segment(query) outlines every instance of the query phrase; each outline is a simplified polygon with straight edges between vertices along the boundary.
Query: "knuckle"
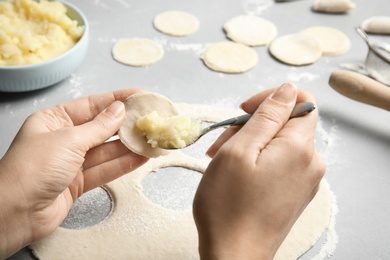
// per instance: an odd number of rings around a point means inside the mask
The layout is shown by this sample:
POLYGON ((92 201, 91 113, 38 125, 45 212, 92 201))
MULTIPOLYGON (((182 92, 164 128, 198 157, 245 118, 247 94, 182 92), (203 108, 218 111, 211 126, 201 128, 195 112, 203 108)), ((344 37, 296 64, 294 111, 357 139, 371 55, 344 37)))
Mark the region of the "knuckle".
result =
POLYGON ((279 126, 279 127, 283 126, 284 122, 283 117, 278 110, 272 107, 269 107, 269 108, 256 111, 254 115, 256 115, 251 117, 255 120, 257 120, 263 122, 265 122, 264 121, 273 125, 279 126))
POLYGON ((316 162, 315 166, 317 170, 316 173, 317 178, 322 179, 324 177, 326 170, 326 165, 323 159, 317 154, 316 158, 316 162))

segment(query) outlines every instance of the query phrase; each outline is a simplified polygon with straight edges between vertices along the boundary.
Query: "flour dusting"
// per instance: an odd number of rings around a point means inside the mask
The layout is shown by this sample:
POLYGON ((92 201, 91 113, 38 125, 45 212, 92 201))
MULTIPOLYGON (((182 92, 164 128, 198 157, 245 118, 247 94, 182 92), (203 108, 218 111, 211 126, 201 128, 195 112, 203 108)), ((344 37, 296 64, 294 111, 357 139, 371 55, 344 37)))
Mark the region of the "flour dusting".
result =
MULTIPOLYGON (((332 207, 332 212, 331 217, 329 223, 329 225, 326 230, 326 240, 321 247, 321 248, 318 254, 311 258, 313 260, 321 260, 332 256, 334 253, 336 249, 338 241, 338 236, 335 229, 336 223, 336 216, 339 210, 337 204, 337 202, 335 194, 331 191, 330 191, 332 207)), ((328 182, 323 182, 324 184, 329 186, 328 182)))
POLYGON ((69 89, 67 94, 72 96, 74 99, 78 98, 82 96, 84 92, 84 90, 82 86, 82 77, 75 74, 71 74, 70 77, 69 81, 70 85, 70 89, 69 89))
POLYGON ((203 52, 205 48, 205 44, 186 44, 170 43, 169 45, 171 48, 172 49, 179 51, 190 51, 194 52, 196 56, 198 56, 203 52))
POLYGON ((324 126, 323 122, 320 117, 318 120, 315 134, 316 134, 315 142, 317 146, 319 152, 325 161, 326 164, 329 165, 339 161, 340 159, 335 151, 336 145, 340 143, 341 140, 340 140, 338 136, 338 132, 339 130, 337 125, 336 124, 332 125, 329 129, 325 129, 324 126))
POLYGON ((315 74, 308 72, 299 72, 296 68, 292 68, 290 72, 287 74, 287 78, 289 81, 300 82, 300 81, 305 82, 310 82, 320 77, 320 75, 319 74, 315 74))
POLYGON ((273 0, 247 0, 243 2, 243 7, 245 12, 251 15, 259 15, 261 14, 275 3, 274 2, 273 0))

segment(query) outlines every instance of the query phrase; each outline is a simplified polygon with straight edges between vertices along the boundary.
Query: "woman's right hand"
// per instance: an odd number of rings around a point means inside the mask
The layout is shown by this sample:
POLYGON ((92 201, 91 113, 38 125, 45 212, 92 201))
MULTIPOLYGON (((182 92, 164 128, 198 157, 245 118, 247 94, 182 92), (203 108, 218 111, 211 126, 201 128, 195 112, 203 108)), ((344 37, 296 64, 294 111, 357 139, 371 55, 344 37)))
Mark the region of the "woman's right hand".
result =
POLYGON ((254 96, 242 104, 242 108, 248 113, 253 114, 250 120, 242 127, 231 127, 210 147, 208 154, 213 158, 202 179, 195 196, 193 208, 195 220, 199 235, 199 251, 202 259, 272 259, 279 247, 302 212, 318 191, 319 183, 325 172, 325 166, 314 146, 314 135, 318 114, 316 110, 309 114, 302 117, 288 119, 296 102, 309 101, 314 102, 314 98, 306 92, 296 90, 295 85, 287 83, 275 90, 269 90, 254 96))

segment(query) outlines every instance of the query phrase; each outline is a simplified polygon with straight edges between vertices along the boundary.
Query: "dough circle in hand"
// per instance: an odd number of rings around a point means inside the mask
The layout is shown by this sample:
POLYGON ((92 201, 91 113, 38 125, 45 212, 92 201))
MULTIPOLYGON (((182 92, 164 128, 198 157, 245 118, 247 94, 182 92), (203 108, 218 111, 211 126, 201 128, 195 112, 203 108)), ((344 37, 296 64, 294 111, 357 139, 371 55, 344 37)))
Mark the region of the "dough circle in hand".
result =
POLYGON ((322 52, 321 47, 318 41, 314 37, 301 33, 296 34, 292 34, 283 36, 276 39, 272 42, 269 48, 270 53, 277 59, 287 64, 292 65, 298 66, 311 64, 315 62, 322 56, 322 52))
POLYGON ((375 16, 367 19, 363 21, 362 26, 362 28, 365 32, 375 34, 390 34, 390 17, 388 16, 375 16))
POLYGON ((247 71, 255 67, 258 62, 258 56, 255 50, 245 45, 240 43, 230 42, 220 42, 212 44, 206 48, 201 57, 207 67, 215 71, 229 73, 242 73, 247 71))
POLYGON ((120 128, 118 134, 120 139, 124 145, 132 151, 136 153, 150 158, 157 157, 168 154, 171 151, 157 147, 153 148, 147 141, 146 138, 136 126, 136 122, 141 118, 149 114, 154 111, 158 112, 160 116, 165 117, 178 115, 178 112, 172 102, 165 97, 156 93, 148 92, 141 92, 133 95, 126 99, 125 104, 125 108, 126 112, 125 119, 120 128))
POLYGON ((316 0, 312 6, 312 10, 317 12, 332 13, 345 13, 351 10, 355 9, 356 5, 350 0, 316 0))
POLYGON ((227 34, 228 38, 236 42, 242 43, 249 46, 256 46, 267 45, 276 37, 277 33, 277 29, 275 25, 271 22, 263 18, 257 16, 249 15, 241 15, 231 19, 224 24, 224 29, 227 34))
POLYGON ((140 38, 134 38, 130 39, 124 39, 117 42, 114 46, 112 50, 112 54, 114 59, 121 63, 128 65, 135 66, 145 66, 153 64, 160 60, 164 54, 162 47, 153 41, 148 39, 140 38))
POLYGON ((346 53, 350 48, 350 41, 348 37, 341 31, 334 28, 323 26, 312 26, 300 32, 306 34, 313 37, 319 42, 323 55, 338 55, 346 53))
MULTIPOLYGON (((113 199, 113 211, 103 222, 84 229, 67 229, 59 227, 48 237, 30 246, 34 253, 40 260, 53 259, 93 260, 98 259, 153 259, 157 260, 178 259, 199 260, 198 235, 191 210, 180 211, 165 209, 149 201, 142 192, 142 180, 148 174, 161 168, 172 166, 184 167, 200 172, 204 172, 208 164, 208 160, 195 158, 185 154, 182 150, 173 152, 166 156, 152 159, 134 171, 104 186, 113 199)), ((329 226, 331 219, 335 216, 337 207, 334 203, 329 185, 323 180, 316 195, 306 208, 293 226, 290 232, 275 255, 274 260, 297 259, 313 246, 328 226, 334 232, 333 227, 329 226)), ((212 118, 217 121, 242 114, 242 110, 230 110, 204 105, 176 104, 177 109, 183 114, 187 114, 189 110, 198 118, 205 120, 212 118)), ((329 246, 328 241, 333 242, 327 231, 324 244, 329 246)))
POLYGON ((160 14, 156 16, 153 23, 155 28, 161 32, 173 36, 186 36, 192 34, 198 30, 199 26, 199 22, 197 18, 193 15, 186 12, 172 10, 174 11, 168 11, 160 14))

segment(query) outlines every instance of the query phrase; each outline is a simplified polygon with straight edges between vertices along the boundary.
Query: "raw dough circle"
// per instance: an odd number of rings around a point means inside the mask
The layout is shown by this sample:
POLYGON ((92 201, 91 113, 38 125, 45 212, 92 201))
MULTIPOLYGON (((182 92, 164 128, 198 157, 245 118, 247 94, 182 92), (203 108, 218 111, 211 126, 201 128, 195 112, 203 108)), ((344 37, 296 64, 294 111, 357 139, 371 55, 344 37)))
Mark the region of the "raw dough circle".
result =
POLYGON ((362 26, 362 28, 365 32, 375 34, 390 34, 390 17, 388 16, 375 16, 367 19, 363 21, 362 26))
POLYGON ((151 40, 142 38, 133 38, 131 39, 124 39, 117 42, 114 46, 112 50, 112 54, 114 59, 124 64, 134 66, 145 66, 153 64, 160 60, 164 54, 162 47, 155 42, 151 40))
POLYGON ((312 6, 312 10, 317 12, 332 13, 345 13, 351 10, 355 9, 356 5, 350 0, 316 0, 312 6))
MULTIPOLYGON (((145 164, 136 170, 104 186, 112 196, 115 206, 113 211, 106 220, 94 226, 79 230, 72 230, 59 228, 49 236, 43 240, 30 246, 34 254, 42 260, 49 259, 118 259, 199 259, 198 250, 198 235, 191 211, 177 211, 165 209, 151 202, 143 195, 141 182, 144 177, 151 172, 164 167, 173 166, 181 166, 201 172, 205 171, 209 161, 188 156, 180 151, 175 151, 167 156, 151 159, 145 164)), ((321 183, 319 191, 294 225, 275 256, 275 260, 296 259, 312 247, 325 230, 336 213, 336 207, 328 184, 325 180, 321 183)), ((196 116, 204 120, 213 117, 218 121, 237 115, 237 111, 221 113, 215 113, 217 107, 182 104, 177 106, 180 111, 186 110, 196 113, 200 107, 200 113, 196 116), (204 119, 200 116, 204 114, 204 119)))
POLYGON ((315 62, 322 56, 322 52, 321 47, 318 41, 314 38, 310 36, 303 34, 290 34, 278 38, 274 40, 271 44, 269 48, 270 53, 277 59, 287 64, 292 65, 298 66, 311 64, 315 62))
POLYGON ((125 106, 126 114, 125 119, 119 130, 118 134, 120 139, 131 151, 144 156, 152 158, 168 154, 171 150, 162 149, 158 147, 154 148, 148 143, 143 135, 135 125, 138 120, 142 117, 145 116, 154 111, 158 112, 160 116, 167 117, 177 115, 179 114, 172 102, 165 97, 156 93, 148 92, 140 92, 129 97, 125 102, 125 106))
POLYGON ((224 29, 227 34, 227 37, 236 42, 242 43, 249 46, 259 46, 268 44, 276 37, 277 33, 277 29, 275 25, 271 22, 265 19, 256 16, 250 15, 240 15, 228 21, 224 24, 224 29))
POLYGON ((316 39, 319 43, 321 47, 322 53, 324 55, 338 55, 342 54, 346 52, 350 49, 350 41, 348 37, 341 31, 334 28, 323 26, 312 26, 300 32, 311 36, 316 39))
POLYGON ((207 67, 215 71, 223 72, 228 73, 240 73, 245 72, 255 67, 258 62, 258 56, 255 50, 245 45, 240 43, 230 42, 221 42, 212 44, 206 48, 201 57, 207 67))
POLYGON ((199 27, 199 22, 197 18, 193 15, 182 11, 167 11, 156 16, 154 20, 154 27, 161 32, 173 36, 186 36, 191 34, 197 31, 199 27))

